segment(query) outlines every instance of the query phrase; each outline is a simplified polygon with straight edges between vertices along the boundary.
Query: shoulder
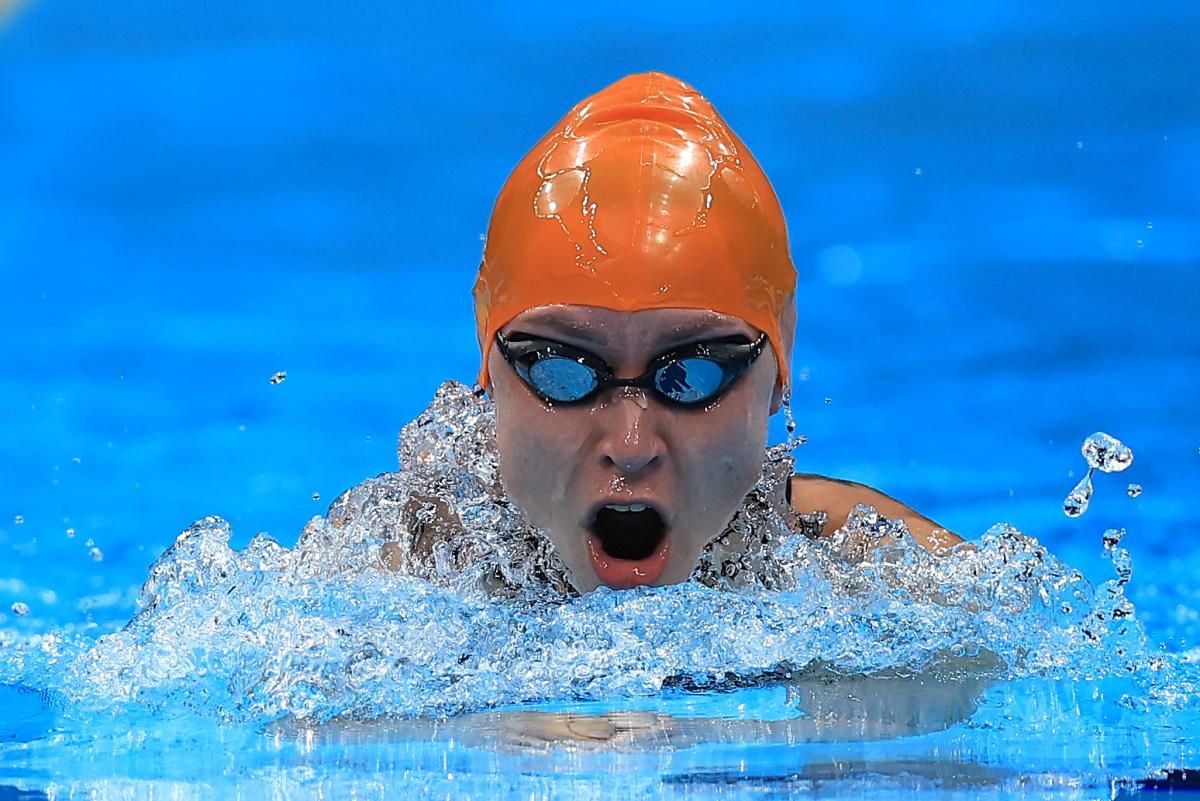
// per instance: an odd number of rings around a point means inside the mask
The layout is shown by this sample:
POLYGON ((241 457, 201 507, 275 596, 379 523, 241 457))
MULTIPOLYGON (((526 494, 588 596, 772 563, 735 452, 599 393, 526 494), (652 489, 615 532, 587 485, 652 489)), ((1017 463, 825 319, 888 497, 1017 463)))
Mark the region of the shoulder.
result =
POLYGON ((963 541, 960 537, 901 502, 871 487, 855 482, 815 474, 799 473, 792 476, 790 483, 790 503, 800 513, 824 512, 829 520, 822 535, 829 536, 845 522, 856 504, 870 505, 886 517, 903 519, 916 540, 933 552, 943 552, 963 541))

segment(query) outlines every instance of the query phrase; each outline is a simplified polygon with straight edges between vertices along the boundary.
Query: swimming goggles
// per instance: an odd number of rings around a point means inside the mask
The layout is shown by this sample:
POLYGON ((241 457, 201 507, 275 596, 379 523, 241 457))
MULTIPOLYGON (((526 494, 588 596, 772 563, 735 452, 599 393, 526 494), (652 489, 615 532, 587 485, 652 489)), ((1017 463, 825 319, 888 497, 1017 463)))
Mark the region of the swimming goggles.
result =
POLYGON ((499 352, 525 382, 545 401, 567 404, 581 402, 604 390, 615 387, 634 387, 650 391, 672 404, 690 406, 713 401, 745 372, 763 352, 767 340, 766 333, 753 342, 746 342, 744 337, 736 336, 689 344, 655 357, 642 375, 631 379, 616 379, 610 366, 601 359, 585 350, 552 340, 522 335, 510 340, 497 331, 496 342, 499 352))

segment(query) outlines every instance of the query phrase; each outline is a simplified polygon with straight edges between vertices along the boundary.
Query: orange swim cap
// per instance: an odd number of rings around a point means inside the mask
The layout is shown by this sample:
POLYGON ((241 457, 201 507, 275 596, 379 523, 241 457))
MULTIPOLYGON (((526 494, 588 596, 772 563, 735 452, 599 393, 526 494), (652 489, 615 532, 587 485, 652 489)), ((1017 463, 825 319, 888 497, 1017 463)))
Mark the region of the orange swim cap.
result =
POLYGON ((649 72, 626 77, 575 106, 517 165, 502 189, 494 207, 474 293, 478 335, 483 357, 479 385, 488 386, 488 356, 497 330, 525 310, 549 304, 581 304, 621 311, 661 308, 698 308, 736 316, 766 333, 776 353, 781 383, 787 383, 795 316, 793 301, 796 276, 789 254, 785 221, 779 203, 762 169, 708 101, 686 83, 661 73, 649 72))

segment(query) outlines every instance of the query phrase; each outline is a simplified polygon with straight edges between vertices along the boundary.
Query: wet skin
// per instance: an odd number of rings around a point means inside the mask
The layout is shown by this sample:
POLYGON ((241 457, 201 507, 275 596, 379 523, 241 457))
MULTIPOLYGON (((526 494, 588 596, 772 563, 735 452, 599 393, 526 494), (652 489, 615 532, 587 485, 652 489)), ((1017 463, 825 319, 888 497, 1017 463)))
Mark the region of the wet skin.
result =
MULTIPOLYGON (((775 360, 769 345, 748 371, 714 403, 691 409, 671 407, 638 388, 613 388, 576 405, 543 402, 519 377, 494 347, 491 351, 489 368, 496 407, 501 476, 507 492, 535 525, 548 533, 580 592, 590 591, 602 583, 589 548, 589 528, 600 505, 644 503, 658 511, 666 524, 669 547, 661 574, 644 583, 663 586, 688 579, 705 545, 722 531, 742 499, 761 475, 769 413, 779 405, 775 360)), ((654 357, 683 344, 737 335, 753 341, 760 333, 740 319, 703 310, 663 309, 621 312, 586 306, 555 305, 535 308, 521 314, 501 330, 509 338, 523 334, 559 341, 587 350, 607 362, 619 378, 637 377, 654 357)))
MULTIPOLYGON (((533 523, 547 533, 570 572, 577 591, 587 592, 605 583, 616 587, 642 583, 660 586, 688 580, 704 547, 723 530, 736 509, 761 474, 769 415, 779 408, 781 397, 774 354, 769 344, 756 363, 714 403, 687 410, 667 404, 636 388, 612 388, 576 405, 543 402, 493 347, 490 353, 491 394, 496 402, 501 475, 507 492, 533 523), (667 526, 665 565, 657 565, 649 577, 604 581, 595 559, 596 540, 588 534, 599 505, 645 503, 660 512, 667 526)), ((737 335, 753 341, 760 332, 738 318, 704 310, 658 309, 624 312, 580 305, 551 305, 525 311, 501 330, 510 339, 522 334, 559 341, 587 350, 607 362, 619 378, 640 376, 653 358, 682 344, 737 335)), ((845 520, 856 503, 870 504, 887 517, 902 517, 919 543, 940 552, 962 540, 899 502, 867 486, 804 473, 792 478, 792 503, 801 512, 823 511, 829 516, 828 535, 845 520)))

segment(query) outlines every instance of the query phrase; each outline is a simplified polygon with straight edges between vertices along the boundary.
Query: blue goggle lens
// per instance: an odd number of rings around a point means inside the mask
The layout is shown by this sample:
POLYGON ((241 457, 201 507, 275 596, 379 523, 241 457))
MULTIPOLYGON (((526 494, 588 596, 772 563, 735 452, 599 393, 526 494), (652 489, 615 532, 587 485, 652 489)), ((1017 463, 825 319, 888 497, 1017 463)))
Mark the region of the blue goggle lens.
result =
POLYGON ((658 370, 654 378, 656 390, 677 402, 688 404, 700 402, 712 396, 721 389, 725 373, 722 366, 711 360, 697 357, 692 357, 669 363, 658 370))
POLYGON ((561 357, 542 358, 530 366, 528 372, 528 380, 540 392, 547 397, 562 402, 573 402, 586 396, 597 387, 597 376, 593 369, 572 359, 561 357))

